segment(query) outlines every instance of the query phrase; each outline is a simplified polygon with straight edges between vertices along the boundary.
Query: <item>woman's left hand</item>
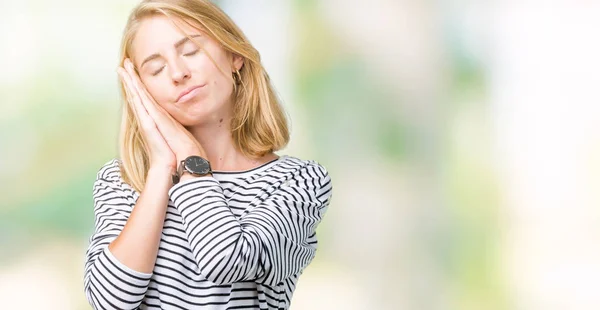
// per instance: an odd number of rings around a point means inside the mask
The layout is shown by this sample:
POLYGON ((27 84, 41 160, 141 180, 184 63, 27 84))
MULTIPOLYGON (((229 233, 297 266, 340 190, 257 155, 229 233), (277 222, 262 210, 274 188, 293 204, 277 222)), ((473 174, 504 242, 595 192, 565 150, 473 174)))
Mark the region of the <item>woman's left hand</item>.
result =
POLYGON ((177 158, 177 163, 191 155, 199 155, 206 158, 203 148, 190 132, 177 121, 155 101, 153 97, 151 96, 135 71, 132 62, 127 58, 124 63, 125 70, 127 74, 125 75, 126 81, 125 86, 131 92, 136 92, 140 97, 148 113, 154 120, 159 130, 177 158))

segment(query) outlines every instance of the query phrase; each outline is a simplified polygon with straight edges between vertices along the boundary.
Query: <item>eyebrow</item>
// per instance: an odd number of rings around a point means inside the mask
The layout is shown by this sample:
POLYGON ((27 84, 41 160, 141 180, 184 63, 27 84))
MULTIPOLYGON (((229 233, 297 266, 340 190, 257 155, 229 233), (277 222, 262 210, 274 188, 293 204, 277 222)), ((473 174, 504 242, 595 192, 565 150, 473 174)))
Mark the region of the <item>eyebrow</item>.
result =
MULTIPOLYGON (((175 49, 179 47, 190 40, 190 38, 200 37, 202 35, 198 34, 194 34, 196 35, 190 35, 188 38, 187 36, 177 41, 174 45, 175 49)), ((141 69, 144 65, 146 63, 157 58, 161 57, 161 55, 157 53, 156 53, 154 54, 153 54, 144 59, 145 60, 141 63, 140 68, 141 69)))

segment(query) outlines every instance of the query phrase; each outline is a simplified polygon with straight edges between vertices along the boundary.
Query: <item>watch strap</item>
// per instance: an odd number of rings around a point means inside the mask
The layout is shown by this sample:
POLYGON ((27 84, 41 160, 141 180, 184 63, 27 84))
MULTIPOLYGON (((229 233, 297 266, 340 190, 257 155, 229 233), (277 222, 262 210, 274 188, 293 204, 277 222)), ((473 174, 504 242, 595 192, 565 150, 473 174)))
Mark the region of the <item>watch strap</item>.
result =
POLYGON ((183 168, 184 163, 185 165, 185 160, 181 160, 181 161, 178 166, 176 171, 175 174, 172 175, 172 180, 174 185, 175 184, 179 183, 180 180, 184 169, 183 168))

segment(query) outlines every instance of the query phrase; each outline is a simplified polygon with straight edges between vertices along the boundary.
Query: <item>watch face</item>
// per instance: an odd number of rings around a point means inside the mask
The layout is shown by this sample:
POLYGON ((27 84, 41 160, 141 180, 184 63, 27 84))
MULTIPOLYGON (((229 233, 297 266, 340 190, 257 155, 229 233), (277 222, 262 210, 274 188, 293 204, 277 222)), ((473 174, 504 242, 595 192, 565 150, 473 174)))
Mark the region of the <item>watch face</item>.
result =
POLYGON ((185 159, 185 167, 188 172, 195 174, 199 174, 201 175, 206 174, 210 172, 210 166, 209 162, 205 159, 199 156, 190 156, 185 159))

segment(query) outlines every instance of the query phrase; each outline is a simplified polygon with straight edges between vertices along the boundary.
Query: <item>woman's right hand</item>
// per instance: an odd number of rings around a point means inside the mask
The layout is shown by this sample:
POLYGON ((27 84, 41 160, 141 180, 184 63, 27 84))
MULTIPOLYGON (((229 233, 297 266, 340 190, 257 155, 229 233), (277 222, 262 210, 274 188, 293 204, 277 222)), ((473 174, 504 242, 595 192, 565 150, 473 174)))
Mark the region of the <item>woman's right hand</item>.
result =
POLYGON ((149 114, 144 105, 152 104, 151 100, 146 93, 140 93, 134 85, 133 80, 129 73, 123 67, 118 67, 117 71, 126 93, 128 103, 134 112, 144 139, 146 144, 146 152, 148 152, 150 163, 150 168, 167 169, 173 174, 177 171, 177 159, 173 151, 159 130, 154 120, 149 114), (145 100, 148 102, 141 102, 145 100))

